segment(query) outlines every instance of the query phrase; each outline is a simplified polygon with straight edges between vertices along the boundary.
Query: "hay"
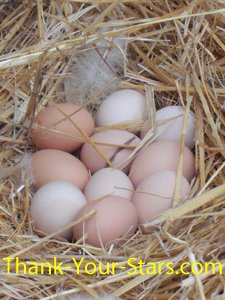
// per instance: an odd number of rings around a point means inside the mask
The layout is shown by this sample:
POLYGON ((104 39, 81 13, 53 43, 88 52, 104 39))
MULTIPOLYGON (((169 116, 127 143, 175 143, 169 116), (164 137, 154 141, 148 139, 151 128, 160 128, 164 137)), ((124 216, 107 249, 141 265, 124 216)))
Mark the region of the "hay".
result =
MULTIPOLYGON (((11 272, 7 274, 6 261, 1 260, 1 284, 0 295, 2 299, 55 299, 59 294, 63 296, 86 292, 97 300, 102 292, 112 294, 125 299, 222 299, 224 292, 224 278, 219 273, 219 267, 215 268, 215 274, 185 275, 168 275, 164 268, 161 274, 127 274, 128 269, 121 269, 129 257, 156 262, 174 262, 174 267, 177 271, 181 263, 187 261, 213 262, 220 261, 225 268, 225 246, 224 239, 225 213, 224 132, 225 62, 224 58, 225 46, 225 5, 223 0, 169 1, 126 0, 122 1, 56 1, 9 1, 0 1, 0 28, 1 32, 0 51, 0 89, 0 137, 1 147, 0 155, 1 167, 0 171, 1 185, 0 222, 1 226, 0 241, 1 258, 13 257, 17 256, 29 266, 32 262, 53 261, 54 257, 72 268, 63 268, 65 275, 53 275, 43 274, 31 275, 15 274, 15 259, 11 264, 11 272), (27 153, 35 151, 29 139, 29 132, 35 112, 48 103, 65 102, 64 82, 71 72, 76 57, 89 50, 93 51, 102 41, 110 47, 116 47, 112 40, 117 37, 122 37, 127 46, 122 73, 114 75, 119 87, 132 88, 146 92, 149 103, 149 116, 154 116, 154 105, 158 108, 174 104, 179 104, 196 113, 196 162, 197 176, 192 183, 188 203, 179 203, 149 225, 160 229, 144 235, 139 231, 123 245, 115 244, 109 249, 95 249, 80 241, 73 244, 51 239, 51 235, 43 238, 37 236, 29 216, 30 186, 31 181, 24 168, 23 158, 27 153), (81 274, 76 275, 72 257, 99 262, 119 262, 115 275, 86 275, 83 264, 81 274)), ((97 94, 86 100, 87 108, 94 113, 96 107, 93 102, 109 91, 113 81, 103 85, 97 94)), ((152 137, 150 132, 139 148, 150 142, 152 137)), ((179 181, 178 175, 176 196, 178 197, 179 181)), ((136 123, 136 128, 146 125, 136 123)), ((76 102, 80 102, 78 94, 76 102)))

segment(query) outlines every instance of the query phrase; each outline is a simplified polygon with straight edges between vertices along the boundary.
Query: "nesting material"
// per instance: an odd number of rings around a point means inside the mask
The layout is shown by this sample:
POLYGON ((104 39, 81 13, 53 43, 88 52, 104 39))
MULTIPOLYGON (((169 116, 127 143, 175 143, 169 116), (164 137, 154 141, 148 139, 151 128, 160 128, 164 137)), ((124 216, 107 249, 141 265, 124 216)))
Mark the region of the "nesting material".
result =
MULTIPOLYGON (((224 58, 225 44, 225 3, 217 0, 203 1, 124 0, 120 1, 83 0, 77 1, 13 1, 8 0, 0 2, 0 29, 1 33, 0 50, 0 144, 0 243, 1 281, 0 298, 5 299, 43 299, 47 300, 87 294, 94 299, 99 299, 100 293, 113 295, 122 299, 219 299, 224 293, 224 283, 220 266, 225 267, 225 208, 225 162, 224 132, 225 62, 224 58), (140 229, 122 244, 116 242, 109 248, 94 248, 80 240, 73 243, 54 239, 55 233, 39 238, 30 218, 30 206, 32 178, 27 170, 27 154, 35 152, 30 137, 34 117, 41 108, 54 104, 68 101, 85 106, 93 114, 107 95, 120 88, 135 89, 145 93, 148 104, 148 134, 133 150, 129 158, 136 156, 138 151, 147 146, 154 140, 155 110, 171 105, 181 105, 188 117, 189 110, 195 114, 195 160, 196 176, 190 183, 188 201, 182 202, 179 196, 179 185, 182 167, 183 149, 181 152, 173 207, 144 227, 150 234, 144 235, 140 229), (218 262, 214 269, 209 267, 209 273, 189 274, 176 274, 183 262, 218 262), (148 262, 173 263, 174 273, 168 276, 164 267, 154 273, 140 273, 140 260, 144 261, 142 270, 146 270, 148 262), (63 274, 54 273, 54 266, 41 273, 40 262, 54 262, 55 257, 62 266, 63 274), (114 262, 118 262, 113 273, 106 270, 114 262), (28 270, 37 263, 38 273, 34 274, 28 270), (73 258, 78 262, 82 261, 78 272, 73 258), (96 263, 96 272, 86 274, 95 267, 89 262, 96 263), (128 258, 133 258, 132 267, 127 265, 128 258)), ((187 118, 183 119, 180 147, 184 149, 187 118)), ((146 124, 132 124, 134 131, 141 130, 146 124)), ((68 226, 64 230, 91 216, 92 212, 68 226)), ((121 125, 118 129, 123 129, 130 126, 121 125)), ((185 270, 191 272, 189 264, 185 270)), ((101 131, 107 128, 97 128, 101 131)))
MULTIPOLYGON (((93 297, 88 295, 89 294, 82 294, 78 295, 70 296, 66 297, 62 296, 62 297, 59 296, 57 300, 91 300, 95 299, 93 297)), ((104 294, 100 294, 98 295, 100 300, 119 300, 120 298, 110 295, 104 294)))

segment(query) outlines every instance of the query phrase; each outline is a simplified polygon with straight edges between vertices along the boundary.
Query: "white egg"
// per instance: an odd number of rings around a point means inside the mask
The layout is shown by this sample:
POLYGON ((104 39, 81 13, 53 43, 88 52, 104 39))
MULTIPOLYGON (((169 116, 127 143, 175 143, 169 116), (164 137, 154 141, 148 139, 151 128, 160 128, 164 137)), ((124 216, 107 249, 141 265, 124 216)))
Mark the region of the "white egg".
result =
POLYGON ((103 168, 95 173, 89 180, 85 188, 84 194, 88 202, 89 201, 96 200, 110 195, 119 196, 124 198, 130 200, 133 194, 134 189, 133 185, 127 175, 121 171, 116 169, 110 168, 103 168))
MULTIPOLYGON (((42 186, 34 195, 31 202, 31 218, 34 222, 35 228, 47 234, 55 232, 59 230, 63 227, 74 221, 80 209, 86 204, 86 200, 83 194, 77 187, 70 183, 63 181, 52 181, 42 186)), ((69 240, 72 238, 72 227, 60 233, 59 236, 69 240)))
POLYGON ((103 101, 98 110, 96 116, 96 122, 98 126, 113 125, 121 123, 127 123, 135 121, 140 121, 145 118, 146 110, 146 100, 145 96, 141 92, 134 90, 129 89, 120 90, 115 92, 110 95, 103 101))
MULTIPOLYGON (((180 106, 169 106, 161 109, 156 112, 156 126, 155 131, 156 141, 163 140, 168 140, 175 141, 179 142, 181 137, 183 119, 184 115, 184 109, 180 106)), ((195 142, 195 120, 194 115, 191 111, 188 116, 186 131, 186 139, 185 143, 188 148, 193 149, 195 142)), ((141 139, 145 136, 148 130, 143 130, 141 134, 141 139)))

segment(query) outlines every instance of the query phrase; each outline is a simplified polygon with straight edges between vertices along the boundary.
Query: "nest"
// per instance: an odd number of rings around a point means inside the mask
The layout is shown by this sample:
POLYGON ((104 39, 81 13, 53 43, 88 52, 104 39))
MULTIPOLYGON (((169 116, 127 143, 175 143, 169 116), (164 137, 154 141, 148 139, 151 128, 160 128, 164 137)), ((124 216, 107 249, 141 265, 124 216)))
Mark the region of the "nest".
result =
MULTIPOLYGON (((224 279, 218 267, 206 273, 198 274, 176 274, 183 262, 219 262, 225 266, 225 245, 224 238, 225 214, 224 133, 225 61, 224 57, 225 47, 225 1, 214 0, 190 1, 153 1, 141 0, 103 1, 99 0, 61 1, 7 1, 0 1, 1 36, 0 47, 1 92, 0 97, 0 141, 1 179, 0 212, 1 286, 0 293, 1 299, 52 299, 85 293, 98 300, 102 292, 127 299, 222 299, 224 294, 224 279), (29 212, 31 193, 30 187, 31 179, 26 171, 26 154, 36 151, 29 136, 33 118, 37 111, 48 104, 66 101, 65 82, 71 74, 73 67, 81 54, 93 50, 101 59, 101 63, 112 71, 113 76, 107 79, 95 94, 88 98, 88 91, 77 94, 74 101, 80 102, 94 113, 99 102, 108 92, 117 88, 132 88, 145 92, 149 103, 149 115, 153 121, 155 108, 178 104, 195 113, 196 119, 196 141, 195 152, 197 176, 192 182, 188 202, 178 203, 171 209, 160 216, 153 224, 158 228, 146 235, 139 230, 122 245, 119 243, 108 249, 97 249, 87 245, 82 241, 71 243, 52 239, 51 235, 43 237, 38 236, 33 227, 29 212), (170 276, 164 268, 157 274, 143 274, 139 271, 128 274, 129 269, 122 269, 130 256, 138 259, 134 263, 138 268, 138 261, 153 262, 172 262, 175 272, 170 276), (53 261, 54 257, 69 268, 63 268, 65 274, 25 274, 22 265, 16 273, 16 257, 28 267, 34 262, 53 261), (118 48, 123 57, 123 62, 119 69, 113 70, 98 48, 103 41, 109 48, 118 48), (120 262, 114 274, 100 274, 99 270, 93 275, 86 274, 84 265, 91 261, 100 262, 106 267, 107 263, 120 262), (72 258, 80 259, 84 257, 85 261, 78 276, 72 258), (119 37, 126 45, 125 49, 114 42, 119 37), (10 273, 7 269, 7 258, 11 258, 10 263, 10 273)), ((186 271, 190 271, 190 266, 187 266, 186 271)))

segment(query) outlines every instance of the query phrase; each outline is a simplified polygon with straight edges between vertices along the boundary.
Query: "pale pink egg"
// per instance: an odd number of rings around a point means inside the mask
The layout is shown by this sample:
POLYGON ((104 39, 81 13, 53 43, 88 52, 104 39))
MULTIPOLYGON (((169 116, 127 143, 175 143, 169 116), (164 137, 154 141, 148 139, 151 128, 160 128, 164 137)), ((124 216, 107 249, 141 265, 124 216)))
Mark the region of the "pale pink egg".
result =
MULTIPOLYGON (((112 166, 116 166, 126 161, 126 160, 141 140, 135 135, 129 132, 121 130, 106 130, 93 134, 91 138, 94 142, 98 142, 108 144, 110 145, 96 144, 97 148, 112 162, 112 166), (122 146, 128 145, 134 146, 132 148, 128 148, 122 146), (118 147, 121 145, 122 147, 118 147)), ((93 173, 100 169, 108 166, 107 162, 96 150, 90 143, 85 143, 82 148, 80 156, 81 160, 92 173, 93 173)), ((130 166, 129 162, 125 167, 117 167, 124 171, 128 171, 130 166)))
MULTIPOLYGON (((177 171, 178 166, 179 162, 180 152, 180 144, 176 142, 172 141, 159 141, 149 145, 149 146, 143 149, 139 152, 137 156, 134 160, 131 167, 129 176, 131 180, 135 187, 136 187, 146 178, 150 175, 156 172, 164 170, 170 170, 177 171)), ((194 155, 188 147, 184 147, 183 158, 183 176, 190 182, 195 175, 195 159, 194 155)))

